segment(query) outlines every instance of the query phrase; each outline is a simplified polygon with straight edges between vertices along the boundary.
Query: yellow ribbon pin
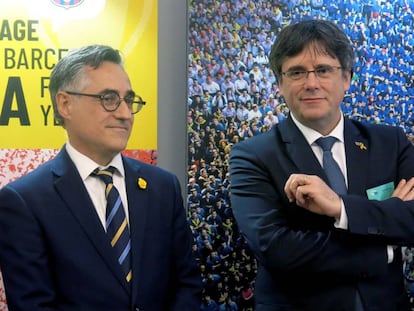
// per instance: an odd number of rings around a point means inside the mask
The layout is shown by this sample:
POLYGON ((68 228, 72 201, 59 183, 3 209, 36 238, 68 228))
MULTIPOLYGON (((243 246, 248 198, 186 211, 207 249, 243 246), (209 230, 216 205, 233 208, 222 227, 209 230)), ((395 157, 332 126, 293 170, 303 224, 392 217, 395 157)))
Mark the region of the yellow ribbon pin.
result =
POLYGON ((147 184, 146 180, 142 178, 138 178, 138 187, 141 189, 145 190, 147 188, 147 184))
POLYGON ((356 147, 357 146, 362 150, 367 150, 367 147, 363 144, 365 143, 359 142, 355 142, 356 147))

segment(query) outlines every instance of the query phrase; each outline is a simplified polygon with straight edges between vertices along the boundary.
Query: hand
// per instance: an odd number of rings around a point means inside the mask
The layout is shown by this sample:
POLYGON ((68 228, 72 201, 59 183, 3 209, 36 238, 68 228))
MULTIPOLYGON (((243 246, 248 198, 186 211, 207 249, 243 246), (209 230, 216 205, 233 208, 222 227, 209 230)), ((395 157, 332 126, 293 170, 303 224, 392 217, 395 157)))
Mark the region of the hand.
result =
POLYGON ((414 176, 407 181, 406 179, 402 179, 398 184, 391 197, 395 197, 399 198, 404 201, 413 200, 414 200, 414 176))
POLYGON ((339 218, 341 213, 341 198, 318 176, 314 175, 296 174, 291 174, 285 185, 284 190, 290 202, 296 202, 297 205, 317 214, 339 218))

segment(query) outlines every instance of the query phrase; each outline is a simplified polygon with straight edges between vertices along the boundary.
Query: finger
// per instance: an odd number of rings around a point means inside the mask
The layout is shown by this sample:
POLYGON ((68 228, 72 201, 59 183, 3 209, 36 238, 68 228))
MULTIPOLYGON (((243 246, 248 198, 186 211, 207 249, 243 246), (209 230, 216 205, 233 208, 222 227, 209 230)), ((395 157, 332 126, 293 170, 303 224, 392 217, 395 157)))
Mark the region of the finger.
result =
POLYGON ((404 179, 402 179, 398 184, 392 195, 392 197, 397 197, 404 200, 408 200, 412 198, 413 194, 414 184, 414 178, 409 178, 411 179, 407 181, 404 179))
POLYGON ((309 183, 309 179, 308 175, 300 174, 301 175, 296 175, 292 182, 292 186, 295 188, 299 187, 300 186, 308 185, 309 183))
POLYGON ((298 176, 297 174, 294 174, 290 175, 285 185, 284 190, 290 202, 293 202, 295 199, 295 194, 297 186, 297 180, 298 176))
POLYGON ((296 200, 297 188, 308 184, 308 176, 303 174, 292 174, 288 179, 285 185, 284 190, 290 202, 292 202, 296 200))
POLYGON ((291 187, 292 181, 292 176, 290 176, 286 182, 284 187, 284 191, 286 195, 288 198, 289 202, 293 202, 294 200, 294 192, 293 192, 291 187))
POLYGON ((410 178, 406 183, 407 187, 411 188, 410 189, 414 188, 414 178, 410 178))
POLYGON ((399 197, 404 188, 405 183, 406 185, 406 180, 404 179, 402 179, 398 184, 396 188, 395 188, 393 192, 392 197, 399 197))
POLYGON ((412 200, 414 199, 414 181, 412 177, 409 181, 407 181, 404 187, 404 190, 406 190, 406 194, 405 192, 404 194, 399 196, 400 197, 405 201, 412 200))
POLYGON ((304 207, 308 204, 307 199, 308 201, 308 186, 306 185, 302 185, 297 187, 295 195, 296 201, 299 206, 304 207))

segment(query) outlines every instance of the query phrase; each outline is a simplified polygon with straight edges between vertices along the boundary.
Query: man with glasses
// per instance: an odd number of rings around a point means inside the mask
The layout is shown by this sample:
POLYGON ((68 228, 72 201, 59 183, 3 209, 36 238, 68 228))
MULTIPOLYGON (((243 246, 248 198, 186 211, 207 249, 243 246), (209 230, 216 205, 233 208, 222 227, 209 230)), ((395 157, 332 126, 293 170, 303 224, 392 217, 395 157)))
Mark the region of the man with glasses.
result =
POLYGON ((234 145, 230 155, 231 197, 234 214, 240 229, 258 259, 259 264, 255 287, 256 311, 296 310, 329 311, 409 310, 408 299, 403 283, 401 246, 414 244, 414 148, 401 128, 381 125, 371 125, 344 118, 341 108, 342 99, 349 88, 353 72, 354 52, 347 36, 333 22, 322 20, 308 20, 287 26, 279 34, 270 54, 271 67, 277 78, 280 92, 289 108, 289 117, 276 125, 268 132, 234 145))
POLYGON ((128 75, 124 70, 119 52, 107 46, 93 45, 73 50, 58 62, 51 75, 49 88, 56 118, 67 132, 67 142, 57 156, 39 168, 2 188, 0 192, 0 266, 3 273, 9 310, 113 310, 190 311, 197 310, 201 303, 201 277, 192 252, 193 238, 187 222, 178 180, 174 175, 154 166, 124 156, 120 153, 126 148, 135 116, 146 103, 132 89, 128 75))

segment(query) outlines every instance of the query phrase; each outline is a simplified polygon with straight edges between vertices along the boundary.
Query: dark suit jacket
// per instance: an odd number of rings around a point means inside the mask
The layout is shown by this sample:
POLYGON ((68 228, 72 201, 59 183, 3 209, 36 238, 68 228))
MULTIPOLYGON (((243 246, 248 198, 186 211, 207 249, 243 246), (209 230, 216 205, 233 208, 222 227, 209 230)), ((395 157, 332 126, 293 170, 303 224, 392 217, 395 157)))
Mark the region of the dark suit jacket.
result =
POLYGON ((238 225, 258 259, 259 265, 255 291, 256 311, 295 310, 353 310, 357 288, 365 302, 367 311, 409 310, 403 283, 401 249, 395 248, 393 263, 387 264, 386 245, 412 245, 414 241, 414 201, 403 202, 395 198, 379 201, 369 201, 365 190, 391 182, 396 185, 400 179, 414 177, 414 149, 400 128, 388 126, 370 126, 345 119, 344 131, 348 181, 348 195, 342 196, 349 222, 349 230, 334 229, 332 218, 314 214, 289 202, 284 192, 284 186, 291 173, 317 174, 327 182, 327 177, 307 141, 289 117, 268 132, 234 145, 231 152, 230 163, 232 204, 238 225))
POLYGON ((25 310, 29 311, 44 310, 108 310, 112 311, 131 310, 149 311, 182 310, 195 311, 200 306, 201 278, 191 250, 193 239, 187 223, 178 180, 171 174, 157 167, 124 157, 125 178, 128 201, 132 250, 132 266, 133 276, 131 288, 127 286, 91 200, 74 165, 64 148, 55 158, 34 171, 2 188, 0 192, 0 265, 3 273, 9 310, 25 310), (139 177, 147 182, 147 189, 141 189, 137 183, 139 177))

